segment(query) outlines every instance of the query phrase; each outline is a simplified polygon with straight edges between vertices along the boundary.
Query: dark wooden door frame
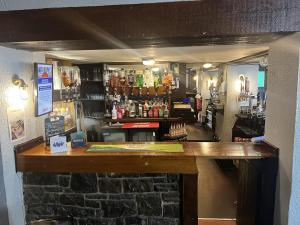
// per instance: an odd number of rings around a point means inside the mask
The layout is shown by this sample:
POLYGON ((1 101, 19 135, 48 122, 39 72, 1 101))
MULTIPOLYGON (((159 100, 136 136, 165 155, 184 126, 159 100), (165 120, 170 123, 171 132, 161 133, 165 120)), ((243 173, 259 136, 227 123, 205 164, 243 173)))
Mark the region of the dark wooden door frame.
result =
POLYGON ((89 7, 41 9, 0 12, 0 26, 2 30, 0 34, 0 44, 10 47, 32 50, 99 49, 180 46, 219 44, 252 43, 260 43, 269 42, 287 33, 300 31, 300 4, 298 0, 213 0, 204 0, 200 1, 191 1, 167 3, 124 5, 89 7))

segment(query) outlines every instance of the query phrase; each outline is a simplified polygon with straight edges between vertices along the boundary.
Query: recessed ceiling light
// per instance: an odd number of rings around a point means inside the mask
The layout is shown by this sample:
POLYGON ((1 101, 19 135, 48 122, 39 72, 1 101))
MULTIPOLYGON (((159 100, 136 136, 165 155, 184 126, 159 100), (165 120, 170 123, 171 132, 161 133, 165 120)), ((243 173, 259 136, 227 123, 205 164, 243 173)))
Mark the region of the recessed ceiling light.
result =
POLYGON ((152 58, 144 58, 143 60, 142 58, 143 64, 143 65, 150 66, 155 64, 155 60, 152 58))
POLYGON ((212 67, 212 64, 210 63, 205 63, 204 65, 203 63, 203 68, 207 69, 208 68, 212 67))

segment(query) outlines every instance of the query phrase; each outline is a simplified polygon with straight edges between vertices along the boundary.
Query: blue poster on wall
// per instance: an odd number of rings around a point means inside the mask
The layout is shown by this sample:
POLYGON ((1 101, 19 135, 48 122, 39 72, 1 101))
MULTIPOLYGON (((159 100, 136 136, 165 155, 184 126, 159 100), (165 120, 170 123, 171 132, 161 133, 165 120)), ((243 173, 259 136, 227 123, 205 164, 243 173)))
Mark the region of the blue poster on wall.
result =
POLYGON ((50 64, 43 64, 37 63, 35 64, 36 84, 36 116, 39 116, 52 112, 53 108, 53 66, 50 64))

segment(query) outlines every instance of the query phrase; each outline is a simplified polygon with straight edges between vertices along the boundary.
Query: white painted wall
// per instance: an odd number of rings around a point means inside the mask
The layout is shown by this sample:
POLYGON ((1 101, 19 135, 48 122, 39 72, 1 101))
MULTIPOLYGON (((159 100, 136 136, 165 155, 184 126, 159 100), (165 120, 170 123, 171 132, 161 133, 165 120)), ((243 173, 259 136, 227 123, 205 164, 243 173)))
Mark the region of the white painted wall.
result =
POLYGON ((224 105, 224 115, 217 113, 216 124, 216 135, 221 138, 221 141, 232 141, 232 128, 236 120, 235 114, 239 113, 239 107, 237 99, 239 92, 237 89, 236 84, 239 79, 239 75, 242 74, 246 75, 249 79, 250 83, 250 92, 256 96, 258 91, 257 87, 258 73, 259 69, 259 65, 228 65, 224 73, 224 79, 226 76, 227 89, 227 93, 225 97, 221 97, 222 101, 224 105))
MULTIPOLYGON (((287 225, 292 177, 292 170, 293 152, 299 142, 294 142, 299 140, 299 136, 297 136, 295 141, 295 121, 296 111, 297 91, 298 77, 299 59, 300 35, 296 34, 276 41, 270 45, 269 62, 269 68, 270 72, 268 77, 267 86, 266 127, 265 137, 266 135, 266 140, 280 148, 279 167, 279 173, 277 189, 277 193, 275 215, 275 225, 287 225)), ((293 208, 296 206, 295 201, 297 199, 292 199, 291 206, 290 224, 300 224, 293 222, 295 218, 300 218, 299 209, 293 208), (298 210, 298 215, 295 215, 296 210, 298 210)), ((299 192, 300 184, 296 179, 292 182, 295 189, 296 187, 295 194, 299 192)), ((297 163, 295 160, 295 169, 299 164, 299 158, 297 163)), ((299 170, 295 173, 295 177, 299 177, 299 170)), ((299 148, 297 150, 299 153, 299 148)))
POLYGON ((25 223, 24 218, 24 212, 21 174, 16 174, 15 169, 15 162, 13 148, 14 145, 44 134, 43 121, 44 117, 36 118, 34 116, 33 87, 33 83, 31 80, 33 73, 33 62, 44 62, 45 58, 43 54, 35 54, 24 51, 20 51, 2 47, 0 47, 0 126, 0 138, 2 158, 4 180, 9 218, 10 225, 22 225, 25 223), (7 104, 5 98, 5 90, 12 85, 11 79, 13 74, 18 74, 29 85, 30 95, 25 112, 26 116, 25 125, 27 134, 26 135, 26 139, 15 143, 12 143, 9 138, 8 126, 6 108, 7 110, 7 104))
POLYGON ((289 225, 296 225, 300 224, 300 186, 300 133, 300 98, 299 100, 300 92, 300 78, 299 80, 300 74, 300 56, 299 52, 300 44, 300 37, 298 40, 298 48, 296 48, 298 51, 298 75, 297 96, 296 116, 295 125, 295 129, 294 152, 293 157, 292 178, 291 198, 290 202, 289 219, 289 225))
MULTIPOLYGON (((134 4, 150 3, 167 2, 175 2, 179 0, 0 0, 0 11, 17 10, 29 9, 50 8, 71 7, 94 6, 111 5, 134 4)), ((188 1, 186 0, 181 0, 184 1, 188 1)))

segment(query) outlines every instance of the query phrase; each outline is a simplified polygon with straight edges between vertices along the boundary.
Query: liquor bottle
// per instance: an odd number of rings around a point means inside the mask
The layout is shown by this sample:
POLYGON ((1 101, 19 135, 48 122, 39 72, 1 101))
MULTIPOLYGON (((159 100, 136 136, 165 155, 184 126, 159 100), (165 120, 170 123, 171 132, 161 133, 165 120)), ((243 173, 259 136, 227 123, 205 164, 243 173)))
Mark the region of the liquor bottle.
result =
POLYGON ((143 107, 140 103, 138 108, 139 110, 139 117, 143 117, 143 107))
POLYGON ((148 101, 146 100, 143 107, 143 117, 146 118, 148 117, 148 112, 149 108, 148 101))
POLYGON ((160 118, 164 117, 164 111, 163 106, 164 105, 160 104, 159 109, 159 116, 160 118))
POLYGON ((125 117, 128 118, 130 113, 130 109, 128 101, 126 101, 125 106, 125 117))
POLYGON ((105 72, 104 70, 103 79, 103 84, 106 88, 107 87, 109 86, 110 76, 110 71, 106 70, 105 72))
POLYGON ((144 74, 143 81, 144 85, 143 86, 148 88, 155 85, 154 84, 153 76, 150 69, 145 69, 144 74))
POLYGON ((153 83, 154 87, 158 87, 161 83, 161 75, 160 71, 156 72, 152 71, 152 73, 154 84, 153 83))
POLYGON ((117 117, 118 119, 122 119, 123 117, 122 111, 120 107, 120 105, 117 110, 117 117))
POLYGON ((169 117, 169 113, 168 104, 166 101, 165 106, 164 113, 164 117, 167 118, 169 117))
POLYGON ((130 70, 128 76, 128 85, 132 87, 134 86, 135 82, 135 75, 133 74, 135 74, 134 70, 130 70))
POLYGON ((111 87, 118 87, 119 85, 119 76, 117 71, 114 71, 112 74, 111 83, 111 87))
POLYGON ((134 118, 136 115, 136 111, 135 104, 132 100, 128 100, 130 101, 130 109, 129 116, 130 118, 134 118))
POLYGON ((176 124, 175 127, 175 136, 178 136, 179 134, 179 124, 176 124))
POLYGON ((144 87, 143 86, 143 75, 142 71, 136 71, 136 86, 140 88, 144 87))
POLYGON ((125 86, 126 82, 125 72, 124 69, 121 69, 121 71, 119 71, 119 82, 121 86, 125 86))
POLYGON ((115 119, 113 120, 117 119, 117 112, 115 104, 113 105, 112 114, 112 119, 115 119))
POLYGON ((176 77, 174 76, 173 75, 171 85, 171 89, 175 89, 176 87, 176 77))
POLYGON ((176 136, 174 134, 174 126, 172 123, 169 131, 170 136, 172 137, 176 136))
POLYGON ((154 106, 153 109, 153 116, 154 118, 158 118, 159 116, 159 110, 158 106, 154 106))
POLYGON ((148 100, 145 100, 144 107, 144 108, 147 112, 149 109, 149 105, 148 100))
POLYGON ((180 86, 180 78, 178 77, 176 77, 176 89, 179 89, 180 88, 179 84, 180 86))
POLYGON ((143 117, 146 118, 148 117, 147 112, 146 110, 143 110, 143 117))
POLYGON ((151 107, 148 112, 149 118, 152 118, 153 116, 153 109, 151 107))

